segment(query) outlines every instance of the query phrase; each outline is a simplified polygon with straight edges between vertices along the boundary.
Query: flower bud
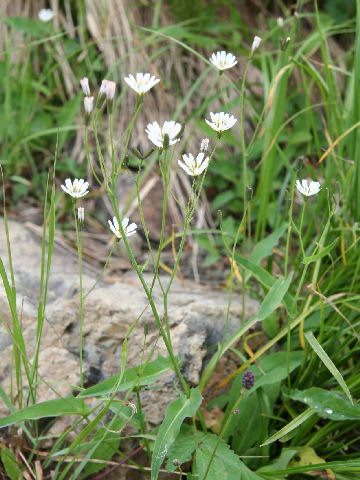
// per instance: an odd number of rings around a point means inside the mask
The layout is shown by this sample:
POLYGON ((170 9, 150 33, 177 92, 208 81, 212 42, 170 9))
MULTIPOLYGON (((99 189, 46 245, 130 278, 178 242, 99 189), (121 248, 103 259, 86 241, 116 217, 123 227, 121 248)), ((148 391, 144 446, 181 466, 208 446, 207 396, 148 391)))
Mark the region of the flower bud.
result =
POLYGON ((251 57, 254 54, 255 50, 259 48, 261 41, 261 37, 257 36, 255 36, 252 44, 251 51, 251 57))
POLYGON ((277 24, 281 29, 284 25, 284 21, 283 17, 278 17, 277 20, 277 24))
POLYGON ((280 49, 283 51, 285 51, 287 48, 289 44, 291 39, 289 38, 291 37, 287 37, 285 41, 283 38, 280 38, 280 49))
POLYGON ((253 191, 252 187, 248 186, 246 188, 246 198, 249 203, 252 199, 253 195, 253 191))
POLYGON ((80 229, 82 230, 84 223, 84 207, 78 207, 78 221, 80 229))
POLYGON ((253 372, 249 370, 247 370, 244 374, 242 380, 242 385, 245 389, 249 389, 253 387, 255 382, 255 376, 253 372))
POLYGON ((132 150, 132 152, 139 160, 143 160, 144 157, 143 156, 140 152, 136 147, 132 147, 131 152, 132 150))
POLYGON ((101 108, 106 97, 107 86, 108 80, 104 79, 101 84, 98 95, 96 107, 99 108, 101 108))
POLYGON ((166 151, 169 147, 170 143, 169 134, 167 133, 165 133, 163 139, 163 147, 166 151))
POLYGON ((182 135, 184 131, 185 127, 185 123, 183 121, 181 124, 181 128, 179 132, 174 138, 174 140, 180 139, 180 138, 182 135))
POLYGON ((115 94, 116 84, 116 83, 112 81, 108 81, 106 86, 106 90, 107 108, 109 113, 111 114, 112 112, 113 102, 115 94))
POLYGON ((210 139, 206 138, 201 141, 200 151, 202 152, 206 152, 208 148, 209 144, 209 140, 210 139))
POLYGON ((85 120, 85 125, 88 126, 90 122, 91 116, 91 114, 93 110, 94 101, 94 97, 90 97, 86 96, 85 98, 84 96, 84 102, 85 120))
POLYGON ((89 78, 85 77, 84 78, 80 80, 80 84, 84 93, 85 96, 89 96, 91 95, 90 90, 88 79, 89 78))
POLYGON ((172 462, 174 466, 180 466, 181 464, 178 459, 174 458, 172 462))

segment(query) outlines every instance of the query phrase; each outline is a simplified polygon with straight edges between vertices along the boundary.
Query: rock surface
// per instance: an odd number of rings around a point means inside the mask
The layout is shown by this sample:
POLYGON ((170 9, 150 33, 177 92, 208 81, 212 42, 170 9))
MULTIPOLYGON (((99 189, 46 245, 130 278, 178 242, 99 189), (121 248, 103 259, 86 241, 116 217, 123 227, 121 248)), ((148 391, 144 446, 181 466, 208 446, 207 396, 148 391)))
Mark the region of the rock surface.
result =
MULTIPOLYGON (((123 339, 131 325, 139 319, 129 338, 126 368, 139 365, 144 341, 144 324, 148 323, 149 331, 146 340, 145 354, 156 344, 153 359, 160 353, 167 357, 167 352, 162 339, 158 339, 158 329, 146 296, 134 271, 120 278, 102 280, 84 301, 84 375, 85 385, 91 385, 119 372, 123 339)), ((49 386, 63 396, 73 392, 73 386, 79 384, 79 287, 77 254, 56 242, 54 249, 49 286, 47 306, 39 358, 39 372, 42 379, 50 384, 40 383, 38 390, 38 401, 55 398, 56 394, 49 386)), ((170 291, 168 303, 168 315, 174 352, 182 358, 182 370, 186 380, 193 385, 197 384, 211 347, 221 341, 226 317, 228 295, 225 290, 209 288, 188 281, 183 285, 175 280, 170 291)), ((17 308, 21 315, 22 326, 28 357, 32 358, 36 343, 37 315, 37 303, 39 295, 41 256, 41 239, 22 223, 9 220, 9 226, 15 281, 17 289, 17 308)), ((168 404, 178 396, 174 387, 177 383, 174 372, 170 371, 158 380, 160 388, 141 392, 147 417, 154 424, 161 423, 168 404)), ((10 381, 12 342, 3 325, 0 329, 0 382, 6 392, 10 393, 10 381)), ((232 333, 240 327, 242 315, 242 298, 233 293, 228 332, 232 333)), ((83 270, 83 288, 86 293, 94 283, 99 272, 84 261, 83 270)), ((3 219, 0 219, 0 256, 9 275, 3 219)), ((4 288, 0 287, 0 311, 5 321, 11 326, 11 318, 4 288)), ((161 319, 164 311, 161 290, 156 283, 153 295, 161 319)), ((253 299, 246 299, 246 318, 256 314, 258 305, 253 299)), ((0 400, 0 416, 8 413, 6 406, 0 400)), ((148 285, 152 282, 152 276, 146 273, 145 277, 148 285)), ((170 278, 165 276, 160 278, 165 286, 170 278)))

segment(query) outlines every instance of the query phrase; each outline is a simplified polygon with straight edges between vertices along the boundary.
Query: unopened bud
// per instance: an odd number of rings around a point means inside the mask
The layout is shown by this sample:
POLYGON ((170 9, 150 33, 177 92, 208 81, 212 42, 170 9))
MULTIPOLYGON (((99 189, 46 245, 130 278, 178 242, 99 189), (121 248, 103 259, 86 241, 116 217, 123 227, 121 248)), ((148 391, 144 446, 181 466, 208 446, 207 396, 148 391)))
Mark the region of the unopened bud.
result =
POLYGON ((84 224, 84 207, 78 207, 78 221, 80 229, 82 229, 84 224))
POLYGON ((140 152, 136 147, 132 147, 131 152, 132 150, 132 152, 139 160, 143 160, 144 157, 143 156, 140 152))
POLYGON ((112 81, 108 81, 106 87, 106 93, 107 105, 107 109, 110 114, 112 113, 113 102, 115 94, 116 84, 116 83, 112 81))
POLYGON ((284 25, 284 21, 283 17, 278 17, 277 20, 277 24, 281 29, 284 25))
POLYGON ((144 335, 147 336, 149 332, 149 325, 146 321, 144 324, 144 335))
POLYGON ((297 171, 301 170, 303 168, 305 161, 305 157, 303 156, 301 156, 297 158, 294 165, 294 170, 297 171))
POLYGON ((85 77, 84 78, 80 80, 80 84, 82 88, 83 92, 85 96, 89 96, 91 95, 90 90, 88 79, 89 78, 85 77))
POLYGON ((200 151, 202 152, 206 152, 208 148, 209 144, 209 140, 210 139, 206 138, 201 141, 200 151))
POLYGON ((84 102, 85 120, 85 125, 88 126, 90 122, 91 116, 91 114, 93 110, 94 101, 94 97, 90 97, 86 96, 85 98, 84 96, 84 102))
POLYGON ((247 370, 244 374, 242 380, 242 385, 245 389, 249 389, 253 387, 255 383, 255 376, 253 372, 249 370, 247 370))
POLYGON ((259 48, 261 41, 261 37, 257 36, 255 36, 252 44, 251 51, 251 57, 254 54, 255 50, 259 48))
POLYGON ((169 147, 169 143, 170 141, 169 139, 169 135, 166 133, 165 132, 163 139, 163 147, 166 151, 169 147))
POLYGON ((101 108, 106 97, 107 85, 109 81, 105 79, 103 79, 100 87, 97 99, 96 107, 99 108, 101 108))
POLYGON ((253 195, 253 191, 252 187, 248 186, 246 188, 246 199, 249 203, 252 199, 253 195))
POLYGON ((180 466, 181 464, 178 459, 173 459, 172 463, 173 463, 174 466, 180 466))
POLYGON ((285 41, 283 38, 280 38, 280 49, 283 51, 285 51, 287 48, 289 44, 291 39, 289 38, 291 37, 287 37, 285 41))

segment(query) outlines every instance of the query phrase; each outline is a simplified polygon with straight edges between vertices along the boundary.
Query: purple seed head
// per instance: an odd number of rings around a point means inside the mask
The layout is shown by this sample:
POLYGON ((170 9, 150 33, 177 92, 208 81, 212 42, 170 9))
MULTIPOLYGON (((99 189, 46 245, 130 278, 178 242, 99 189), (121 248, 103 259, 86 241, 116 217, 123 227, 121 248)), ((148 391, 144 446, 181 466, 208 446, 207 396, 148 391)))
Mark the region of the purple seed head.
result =
POLYGON ((249 370, 246 370, 244 374, 242 380, 242 386, 247 389, 248 389, 252 388, 255 382, 255 376, 253 372, 249 370))

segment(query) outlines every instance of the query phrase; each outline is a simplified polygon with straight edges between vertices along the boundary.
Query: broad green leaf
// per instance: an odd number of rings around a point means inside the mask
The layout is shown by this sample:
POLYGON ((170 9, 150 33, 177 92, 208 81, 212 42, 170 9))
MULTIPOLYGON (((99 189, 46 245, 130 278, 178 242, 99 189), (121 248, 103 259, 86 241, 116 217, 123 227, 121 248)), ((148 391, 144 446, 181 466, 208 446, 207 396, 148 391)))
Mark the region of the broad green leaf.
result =
POLYGON ((280 439, 292 431, 299 426, 316 413, 316 410, 313 408, 309 408, 303 412, 284 427, 266 440, 261 446, 264 446, 272 443, 280 439))
POLYGON ((321 417, 336 421, 351 420, 360 420, 360 405, 352 405, 349 400, 342 395, 338 391, 330 390, 330 391, 315 387, 313 387, 304 391, 293 390, 289 395, 285 395, 296 401, 302 402, 310 407, 315 409, 317 415, 321 417))
MULTIPOLYGON (((259 468, 257 471, 258 473, 267 472, 271 472, 276 470, 285 469, 288 465, 291 459, 295 456, 297 452, 297 448, 283 448, 279 457, 273 461, 264 466, 259 468)), ((282 477, 280 478, 284 478, 286 477, 282 477)))
MULTIPOLYGON (((123 391, 127 390, 133 386, 134 382, 140 386, 148 385, 155 382, 157 379, 167 371, 173 369, 171 358, 159 355, 156 360, 147 364, 143 372, 139 376, 140 367, 134 367, 124 372, 121 384, 118 388, 118 391, 123 391)), ((116 385, 120 378, 120 374, 113 376, 98 384, 87 389, 78 396, 82 398, 102 396, 113 392, 116 385)))
POLYGON ((315 352, 321 360, 331 373, 349 399, 353 405, 351 394, 341 374, 336 367, 321 345, 320 345, 311 331, 305 333, 305 337, 315 352))
POLYGON ((261 305, 260 309, 257 315, 258 320, 261 321, 268 317, 282 302, 283 299, 289 288, 293 275, 293 271, 286 279, 282 276, 277 279, 270 289, 261 305))
POLYGON ((236 197, 236 192, 232 190, 227 190, 229 191, 222 192, 216 196, 211 205, 211 209, 214 210, 218 209, 232 200, 236 197))
POLYGON ((4 20, 5 22, 12 27, 17 31, 21 33, 25 33, 31 36, 38 37, 42 38, 49 30, 49 25, 36 19, 32 19, 24 17, 14 16, 4 20))
POLYGON ((189 399, 183 396, 171 403, 167 409, 165 418, 159 429, 155 443, 153 453, 151 469, 151 480, 157 480, 160 467, 170 447, 175 440, 179 432, 184 419, 188 417, 192 417, 196 412, 202 401, 202 397, 199 389, 197 388, 191 390, 189 399))
POLYGON ((282 236, 287 228, 286 223, 265 238, 257 243, 251 252, 250 259, 254 264, 259 265, 263 259, 271 255, 274 247, 278 244, 279 240, 282 236))
POLYGON ((263 478, 251 471, 248 467, 244 465, 240 459, 223 440, 220 441, 214 457, 211 462, 210 467, 206 475, 207 469, 218 440, 218 436, 211 434, 200 434, 196 453, 196 467, 199 480, 207 479, 205 480, 233 480, 237 479, 246 480, 259 480, 263 478))
POLYGON ((71 397, 57 399, 39 403, 25 408, 15 413, 0 419, 0 428, 19 422, 49 417, 57 417, 63 415, 84 415, 88 413, 88 409, 83 399, 71 397))
POLYGON ((330 252, 336 245, 339 239, 335 239, 333 242, 326 247, 322 248, 319 252, 315 254, 310 256, 304 257, 303 262, 306 265, 316 261, 320 259, 330 253, 330 252))
POLYGON ((17 462, 16 458, 13 452, 9 450, 9 449, 5 447, 6 448, 1 448, 1 460, 6 472, 6 473, 11 480, 17 480, 22 477, 21 473, 22 471, 21 464, 17 462))
POLYGON ((191 460, 192 454, 195 450, 199 441, 199 437, 203 435, 186 425, 183 425, 181 432, 168 450, 167 457, 166 470, 173 471, 177 469, 173 462, 176 459, 179 463, 181 465, 191 460))
MULTIPOLYGON (((241 256, 235 253, 235 259, 238 264, 242 266, 247 270, 266 288, 270 288, 275 284, 276 280, 271 274, 264 269, 248 259, 241 256)), ((292 296, 287 292, 284 297, 284 304, 290 309, 293 302, 292 296)))

